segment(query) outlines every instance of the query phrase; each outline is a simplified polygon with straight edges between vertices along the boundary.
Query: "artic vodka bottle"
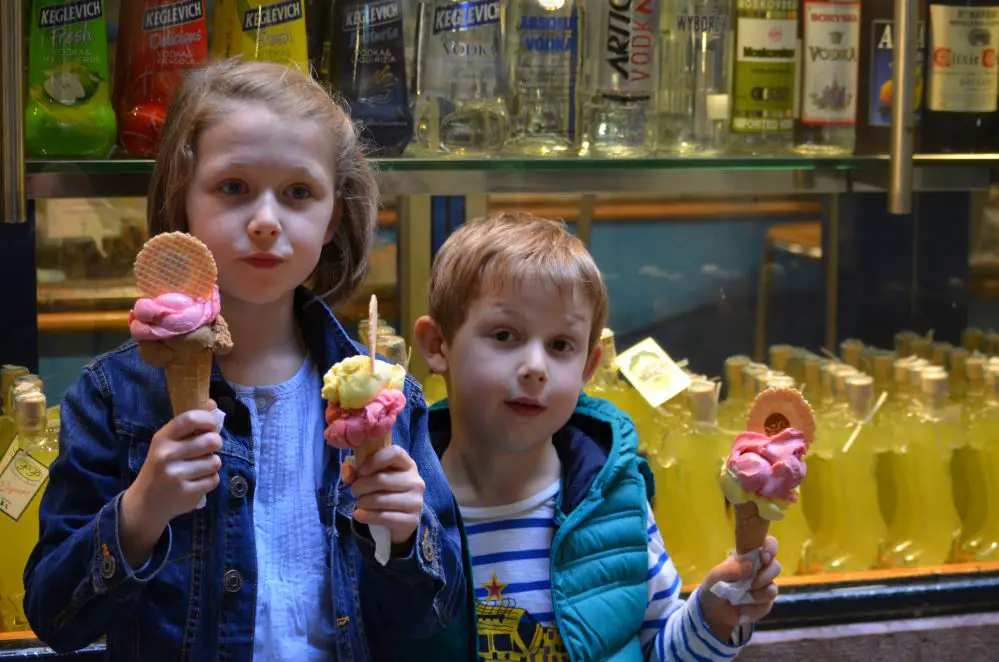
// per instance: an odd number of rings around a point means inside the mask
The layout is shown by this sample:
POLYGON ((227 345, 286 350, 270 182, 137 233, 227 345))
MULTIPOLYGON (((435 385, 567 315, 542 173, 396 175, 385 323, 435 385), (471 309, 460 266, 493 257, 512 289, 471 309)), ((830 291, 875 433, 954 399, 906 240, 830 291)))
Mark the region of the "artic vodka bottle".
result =
POLYGON ((655 96, 658 90, 659 56, 659 0, 590 0, 586 7, 586 91, 584 101, 584 153, 594 156, 642 156, 654 151, 656 121, 655 96))
POLYGON ((725 149, 728 138, 732 49, 731 0, 666 0, 663 5, 661 71, 659 102, 659 149, 664 152, 683 154, 713 154, 725 149))
POLYGON ((836 155, 849 154, 854 151, 856 131, 861 20, 861 0, 804 0, 801 15, 801 83, 799 87, 799 115, 795 123, 795 151, 807 155, 836 155))
POLYGON ((790 152, 793 145, 794 111, 796 72, 797 14, 800 9, 800 0, 736 0, 736 45, 733 84, 730 148, 734 153, 753 154, 777 154, 790 152))
POLYGON ((505 99, 505 73, 502 66, 504 38, 503 8, 501 0, 431 0, 421 36, 423 40, 420 96, 417 103, 414 151, 418 153, 463 156, 492 156, 499 152, 507 135, 508 115, 505 99))
POLYGON ((532 156, 555 156, 576 152, 579 64, 581 60, 579 31, 580 15, 576 0, 515 0, 507 11, 507 37, 510 75, 511 131, 504 152, 532 156))

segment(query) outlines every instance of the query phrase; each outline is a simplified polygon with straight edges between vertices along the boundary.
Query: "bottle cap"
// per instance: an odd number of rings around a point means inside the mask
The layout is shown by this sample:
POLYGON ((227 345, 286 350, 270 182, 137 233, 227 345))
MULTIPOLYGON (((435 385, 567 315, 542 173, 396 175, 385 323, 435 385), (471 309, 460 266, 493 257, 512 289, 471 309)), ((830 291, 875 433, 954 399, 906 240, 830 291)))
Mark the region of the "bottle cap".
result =
POLYGON ((376 347, 378 352, 390 360, 404 367, 408 367, 409 357, 406 344, 404 339, 398 336, 391 335, 387 335, 378 339, 376 347))
POLYGON ((751 363, 751 359, 747 356, 743 355, 734 355, 727 358, 724 365, 726 387, 727 387, 728 398, 736 397, 737 398, 745 396, 743 378, 743 371, 751 363))
POLYGON ((788 362, 796 350, 794 346, 783 344, 774 345, 769 348, 769 360, 770 368, 775 371, 786 372, 788 362))
POLYGON ((846 381, 847 397, 851 408, 858 417, 864 418, 868 415, 874 404, 874 382, 873 378, 865 374, 860 373, 849 376, 846 381))
POLYGON ((947 367, 949 363, 948 361, 953 345, 946 342, 936 342, 931 344, 931 362, 942 367, 947 367))
POLYGON ((25 387, 15 398, 15 420, 19 428, 23 430, 40 431, 45 429, 47 424, 47 402, 43 393, 32 387, 25 387))
POLYGON ((894 337, 895 352, 900 357, 906 357, 910 356, 912 352, 911 347, 911 341, 920 339, 919 335, 913 331, 909 330, 904 330, 896 333, 894 337))
POLYGON ((693 417, 696 422, 714 424, 717 420, 717 387, 713 382, 702 380, 694 380, 687 390, 687 397, 688 407, 693 417))
POLYGON ((962 333, 962 346, 970 352, 979 351, 981 348, 982 342, 984 335, 981 329, 973 327, 968 327, 962 333))
POLYGON ((840 355, 843 362, 855 368, 859 368, 860 364, 860 360, 865 347, 864 343, 858 339, 846 339, 840 343, 840 355))

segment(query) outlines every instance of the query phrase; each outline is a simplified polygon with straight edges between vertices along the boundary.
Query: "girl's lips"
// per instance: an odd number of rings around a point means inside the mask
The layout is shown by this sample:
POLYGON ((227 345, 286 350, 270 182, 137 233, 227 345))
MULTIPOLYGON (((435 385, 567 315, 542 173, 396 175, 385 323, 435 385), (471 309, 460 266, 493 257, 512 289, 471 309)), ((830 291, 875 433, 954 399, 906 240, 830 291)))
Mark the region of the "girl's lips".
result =
POLYGON ((544 406, 537 403, 521 400, 514 400, 505 402, 507 407, 511 409, 516 415, 527 417, 534 417, 539 415, 547 409, 544 406))
POLYGON ((279 266, 283 261, 273 256, 263 255, 254 255, 242 259, 245 263, 252 267, 260 269, 270 269, 279 266))

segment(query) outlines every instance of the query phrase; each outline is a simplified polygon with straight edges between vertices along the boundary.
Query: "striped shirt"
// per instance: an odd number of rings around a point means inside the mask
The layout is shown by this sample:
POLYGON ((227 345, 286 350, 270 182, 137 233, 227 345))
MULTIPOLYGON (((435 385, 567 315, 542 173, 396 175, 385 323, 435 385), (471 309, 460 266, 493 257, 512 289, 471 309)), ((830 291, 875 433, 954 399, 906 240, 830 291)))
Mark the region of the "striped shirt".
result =
MULTIPOLYGON (((479 651, 505 660, 504 654, 519 655, 515 659, 558 662, 570 660, 559 635, 551 598, 550 557, 556 502, 561 483, 557 481, 541 492, 515 504, 485 508, 461 507, 472 562, 479 631, 479 651)), ((681 580, 666 550, 650 508, 648 518, 648 606, 639 636, 646 661, 681 661, 730 660, 736 656, 746 636, 741 627, 734 633, 732 642, 723 642, 711 631, 701 615, 695 592, 687 602, 680 597, 681 580)))

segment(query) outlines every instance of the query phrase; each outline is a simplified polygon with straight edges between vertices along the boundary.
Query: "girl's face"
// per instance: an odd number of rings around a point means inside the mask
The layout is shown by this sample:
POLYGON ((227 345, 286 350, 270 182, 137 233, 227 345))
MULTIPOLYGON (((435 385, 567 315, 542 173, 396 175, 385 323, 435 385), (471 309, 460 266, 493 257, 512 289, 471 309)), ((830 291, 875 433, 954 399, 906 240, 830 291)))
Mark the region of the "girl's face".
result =
POLYGON ((317 265, 322 247, 331 241, 336 229, 334 218, 337 196, 330 137, 315 121, 291 121, 276 115, 262 105, 248 105, 226 116, 204 130, 197 140, 194 174, 185 197, 189 231, 209 247, 218 266, 220 292, 227 298, 250 304, 269 304, 290 295, 296 287, 306 281, 317 265))

